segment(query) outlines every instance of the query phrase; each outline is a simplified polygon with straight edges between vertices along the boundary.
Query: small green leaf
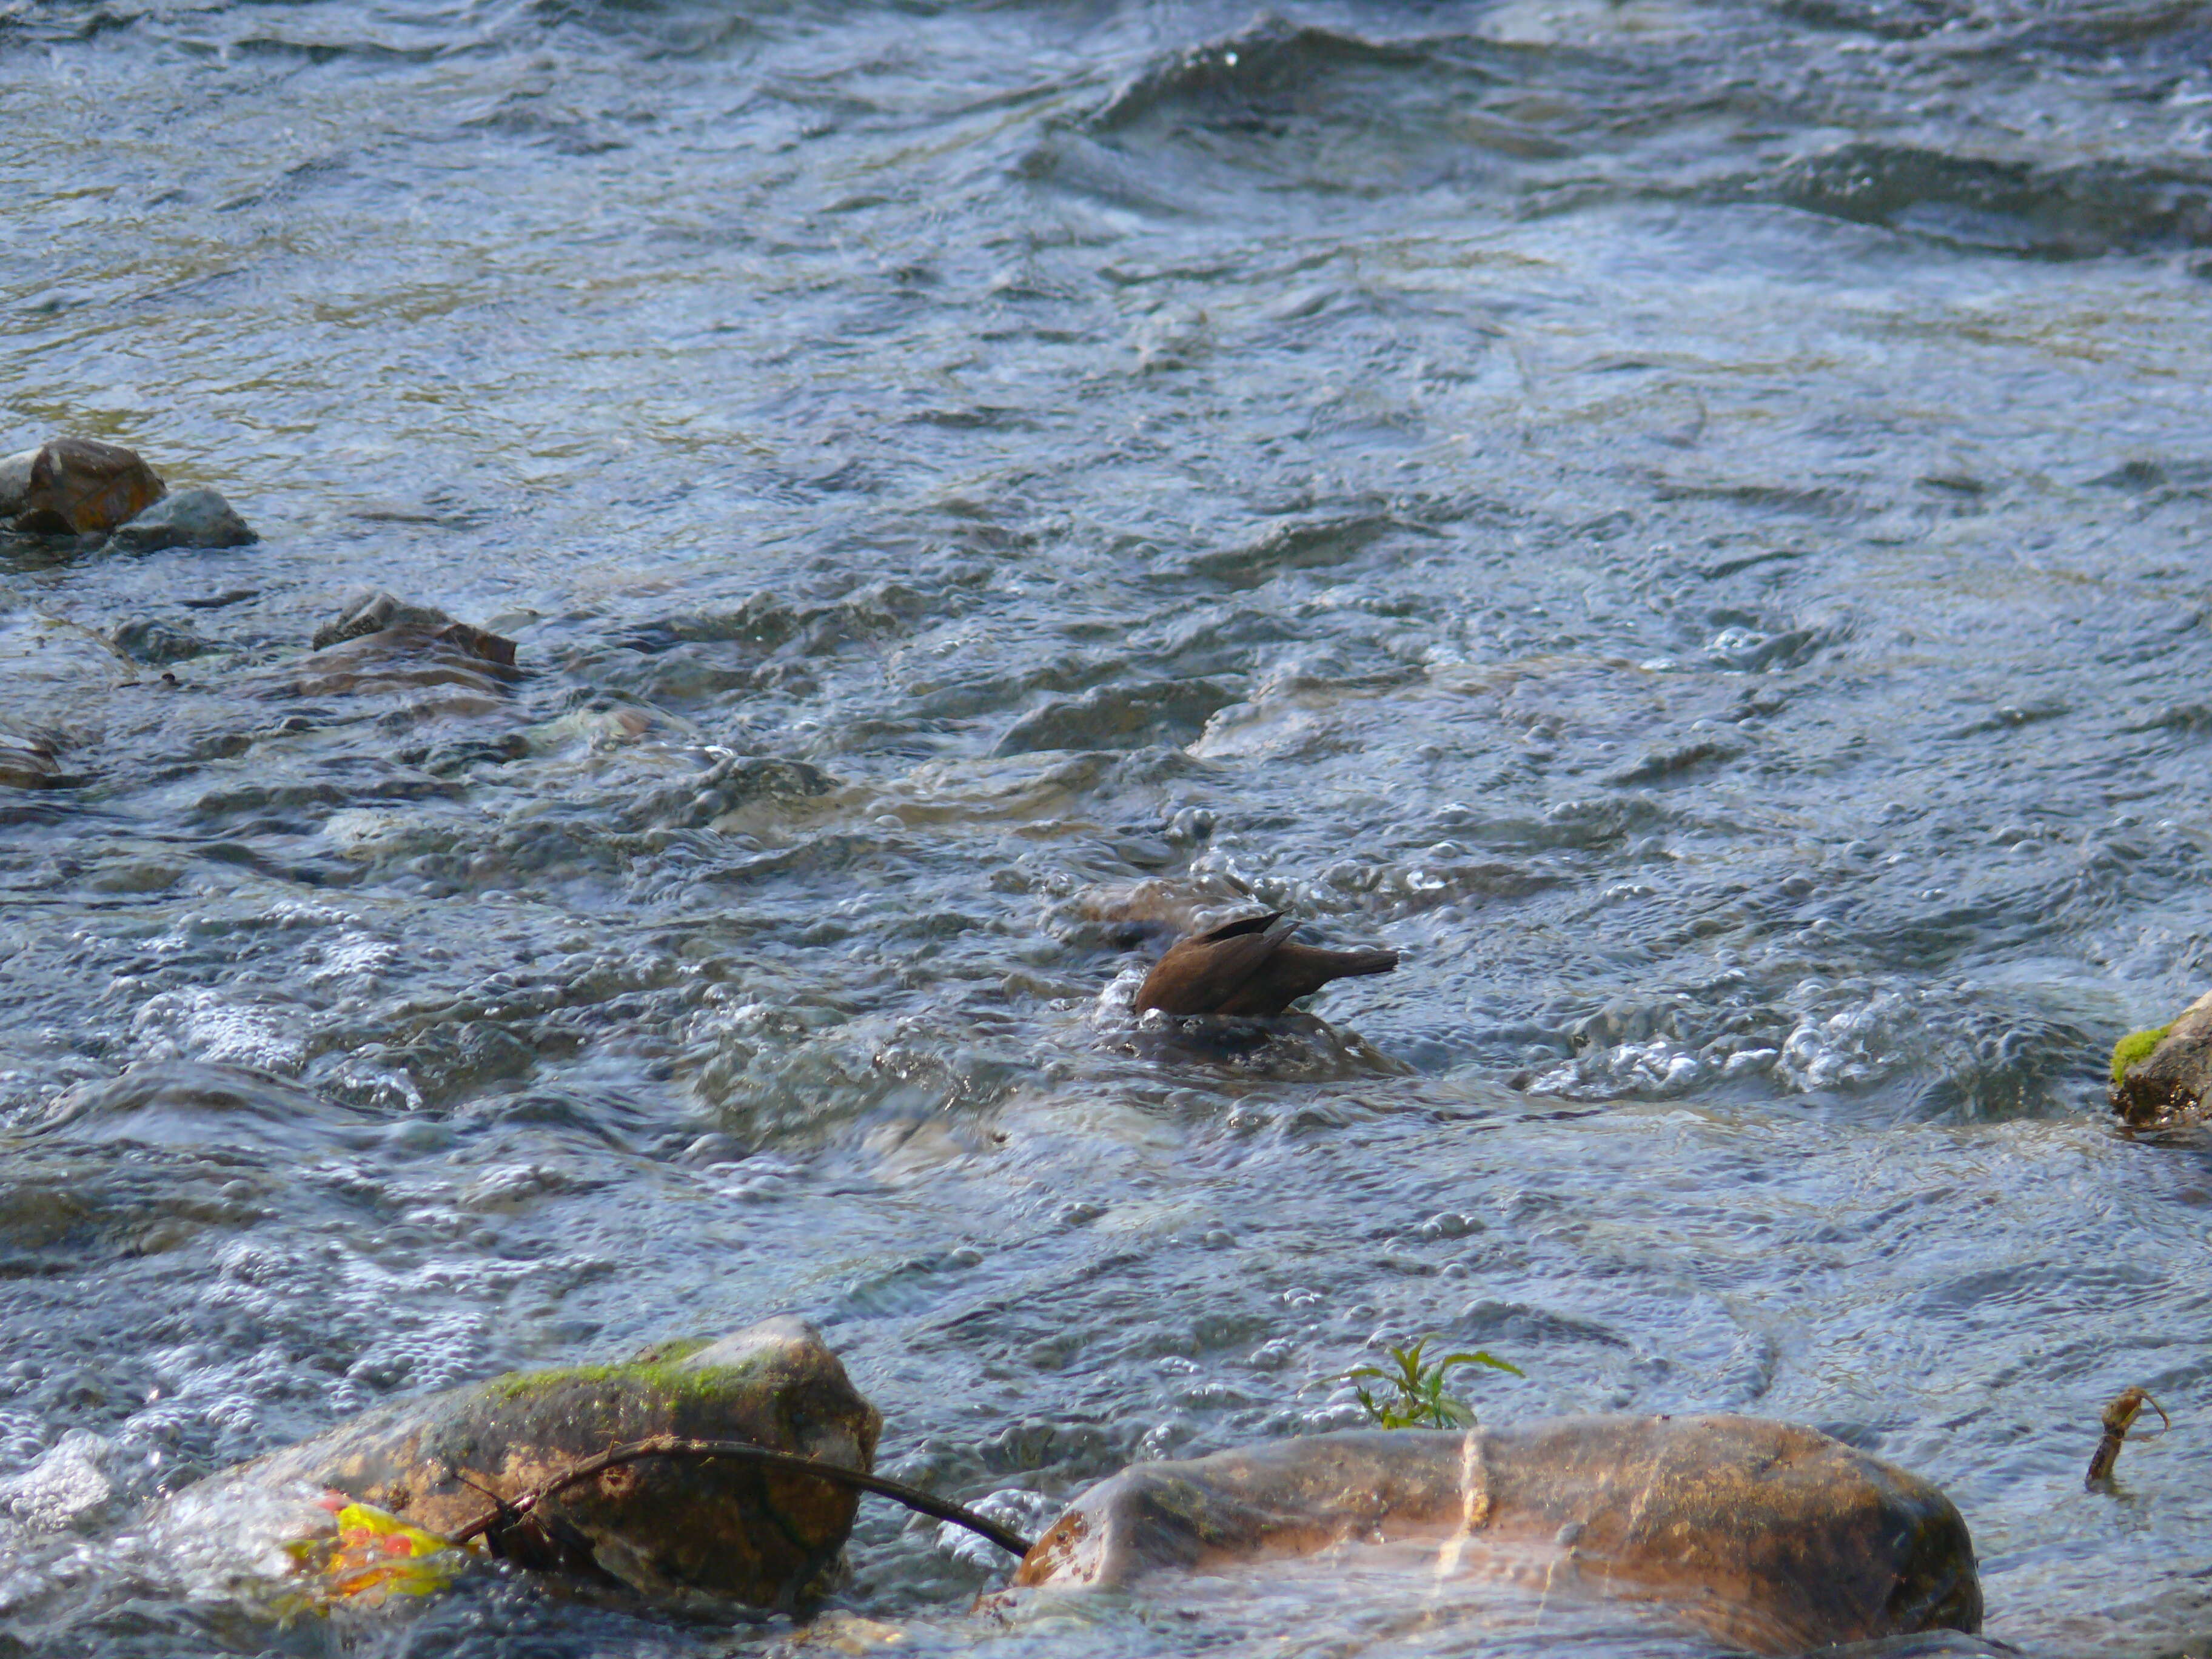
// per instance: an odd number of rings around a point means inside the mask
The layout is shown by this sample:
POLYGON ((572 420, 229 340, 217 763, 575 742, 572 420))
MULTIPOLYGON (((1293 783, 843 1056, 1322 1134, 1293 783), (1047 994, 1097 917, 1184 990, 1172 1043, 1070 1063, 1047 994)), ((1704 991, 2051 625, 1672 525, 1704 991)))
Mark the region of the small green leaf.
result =
POLYGON ((1431 1336, 1404 1346, 1388 1349, 1393 1370, 1366 1364, 1346 1374, 1343 1380, 1354 1382, 1356 1396, 1370 1420, 1384 1429, 1429 1426, 1440 1429, 1473 1426, 1477 1419, 1471 1407, 1443 1391, 1448 1375, 1456 1367, 1476 1365, 1503 1370, 1517 1376, 1524 1375, 1517 1366, 1482 1351, 1454 1352, 1431 1363, 1425 1357, 1431 1336), (1388 1393, 1379 1400, 1358 1380, 1370 1379, 1387 1386, 1388 1393))
POLYGON ((1437 1362, 1437 1369, 1440 1374, 1457 1365, 1479 1364, 1507 1372, 1516 1376, 1525 1376, 1525 1373, 1516 1365, 1497 1358, 1485 1351, 1455 1352, 1437 1362))

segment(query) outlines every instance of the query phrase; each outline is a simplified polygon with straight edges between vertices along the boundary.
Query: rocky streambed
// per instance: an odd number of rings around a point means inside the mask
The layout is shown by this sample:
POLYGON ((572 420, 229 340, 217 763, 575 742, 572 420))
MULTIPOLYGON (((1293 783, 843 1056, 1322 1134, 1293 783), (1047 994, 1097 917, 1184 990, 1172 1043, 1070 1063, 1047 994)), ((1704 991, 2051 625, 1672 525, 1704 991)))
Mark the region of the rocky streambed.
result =
POLYGON ((1731 1640, 1601 1581, 1605 1528, 1579 1513, 1437 1577, 1449 1523, 1109 1584, 1016 1587, 1007 1551, 866 1497, 811 1620, 732 1599, 709 1617, 605 1572, 442 1566, 432 1529, 328 1488, 266 1512, 327 1573, 370 1574, 381 1601, 286 1613, 155 1559, 147 1527, 244 1466, 460 1391, 802 1317, 884 1419, 875 1468, 1034 1538, 1130 1470, 1182 1480, 1371 1427, 1352 1373, 1411 1350, 1493 1354, 1445 1388, 1500 1447, 1565 1420, 1757 1419, 1933 1486, 1971 1526, 1985 1628, 1884 1638, 1906 1650, 2172 1659, 2206 1628, 2205 1182, 2188 1020, 2111 1062, 2204 994, 2205 504, 2202 29, 2171 6, 1766 4, 1137 6, 48 3, 0 11, 0 1646, 48 1659, 301 1651, 674 1659, 899 1642, 906 1653, 1718 1656, 1731 1640), (1299 947, 1379 963, 1265 1020, 1136 1008, 1173 937, 1282 913, 1299 947), (2141 1389, 2111 1474, 2087 1491, 2084 1466, 2141 1389))
MULTIPOLYGON (((1489 1602, 1532 1588, 1570 1607, 1625 1604, 1735 1646, 1767 1654, 1981 1626, 1982 1604, 1971 1540, 1957 1510, 1933 1487, 1814 1431, 1751 1418, 1574 1418, 1512 1429, 1322 1434, 1177 1462, 1139 1463, 1082 1494, 1032 1542, 999 1535, 989 1541, 1025 1552, 1007 1589, 978 1605, 976 1640, 1042 1595, 1197 1575, 1218 1589, 1299 1557, 1326 1559, 1389 1620, 1450 1626, 1496 1615, 1489 1602), (1448 1621, 1434 1605, 1441 1589, 1456 1603, 1448 1621)), ((291 1624, 446 1594, 489 1556, 557 1584, 729 1614, 748 1605, 811 1617, 851 1574, 842 1553, 860 1493, 836 1475, 868 1475, 883 1423, 811 1328, 785 1318, 714 1341, 665 1345, 620 1364, 512 1375, 387 1407, 186 1488, 146 1518, 144 1562, 184 1591, 291 1624)), ((946 1527, 990 1528, 957 1512, 946 1527)))

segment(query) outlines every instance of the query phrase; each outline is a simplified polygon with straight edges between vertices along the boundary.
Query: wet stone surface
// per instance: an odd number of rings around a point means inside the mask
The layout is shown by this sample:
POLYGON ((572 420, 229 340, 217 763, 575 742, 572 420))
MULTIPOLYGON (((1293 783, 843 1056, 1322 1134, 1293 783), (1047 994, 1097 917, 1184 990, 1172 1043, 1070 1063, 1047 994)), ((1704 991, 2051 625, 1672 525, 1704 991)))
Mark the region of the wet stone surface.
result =
MULTIPOLYGON (((592 1456, 656 1436, 743 1442, 866 1472, 882 1424, 811 1327, 784 1318, 714 1340, 665 1344, 614 1364, 522 1372, 384 1407, 191 1487, 155 1524, 157 1532, 220 1535, 237 1526, 225 1516, 291 1492, 333 1491, 375 1505, 437 1535, 457 1536, 495 1504, 534 1494, 592 1456)), ((503 1539, 509 1557, 566 1577, 608 1578, 659 1603, 732 1601, 783 1608, 806 1603, 831 1577, 857 1504, 856 1492, 793 1474, 729 1463, 646 1459, 612 1469, 539 1504, 532 1526, 503 1539)))
POLYGON ((173 491, 116 528, 110 538, 109 547, 121 552, 149 552, 173 547, 218 549, 244 546, 258 540, 257 535, 219 492, 204 486, 173 491))
POLYGON ((15 502, 15 528, 21 532, 52 536, 95 535, 113 530, 160 502, 167 492, 163 480, 133 450, 81 437, 62 437, 47 441, 32 453, 15 502))
POLYGON ((2208 1085, 2212 1085, 2212 996, 2198 998, 2169 1024, 2130 1034, 2117 1046, 2113 1055, 2112 1099, 2114 1109, 2130 1127, 2140 1128, 2189 1127, 2203 1121, 2208 1085))
POLYGON ((1380 1594, 1395 1568, 1401 1601, 1416 1607, 1456 1578, 1468 1601, 1479 1603, 1484 1580, 1515 1581, 1559 1599, 1641 1603, 1732 1646, 1773 1655, 1942 1630, 1978 1633, 1984 1612, 1970 1536, 1954 1506, 1929 1484, 1805 1428, 1739 1416, 1570 1418, 1504 1430, 1363 1431, 1267 1443, 1184 1462, 1139 1464, 1081 1495, 1036 1540, 1012 1581, 1014 1589, 1128 1586, 1159 1574, 1264 1576, 1286 1557, 1328 1555, 1380 1594))

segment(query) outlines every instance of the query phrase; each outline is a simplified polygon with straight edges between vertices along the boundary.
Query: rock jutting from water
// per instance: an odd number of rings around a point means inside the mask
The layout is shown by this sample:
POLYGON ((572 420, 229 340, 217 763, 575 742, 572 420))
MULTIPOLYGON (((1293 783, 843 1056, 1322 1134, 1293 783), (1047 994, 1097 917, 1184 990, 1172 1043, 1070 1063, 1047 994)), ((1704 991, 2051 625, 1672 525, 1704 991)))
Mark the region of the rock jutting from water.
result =
POLYGON ((1293 1003, 1340 977, 1390 972, 1398 965, 1398 952, 1387 949, 1335 951, 1291 943, 1289 937, 1297 925, 1277 913, 1241 918, 1177 941, 1152 969, 1136 994, 1133 1006, 1139 1012, 1155 1009, 1176 1016, 1212 1015, 1263 1018, 1284 1014, 1293 1003))
POLYGON ((343 642, 398 630, 415 630, 415 636, 444 644, 474 658, 512 668, 517 660, 515 642, 468 623, 458 622, 437 607, 410 604, 385 591, 357 588, 345 594, 338 617, 318 629, 312 643, 319 653, 343 642))
POLYGON ((0 510, 10 513, 15 530, 33 534, 83 535, 110 532, 141 514, 167 494, 164 482, 133 450, 91 440, 65 436, 50 441, 37 450, 0 462, 0 510))
POLYGON ((52 787, 62 781, 58 740, 47 733, 0 727, 0 787, 33 789, 52 787))
POLYGON ((137 662, 154 666, 185 660, 221 649, 220 645, 189 629, 154 619, 137 618, 118 625, 106 637, 120 653, 137 662))
POLYGON ((28 489, 31 471, 40 453, 36 449, 0 456, 0 522, 11 523, 23 509, 24 498, 28 489))
POLYGON ((314 653, 299 665, 298 691, 309 696, 415 692, 442 686, 474 696, 477 708, 488 708, 514 675, 517 653, 515 641, 455 619, 435 607, 409 604, 386 592, 362 589, 348 593, 339 616, 319 629, 313 637, 314 653))
POLYGON ((146 552, 171 548, 222 549, 252 544, 259 538, 219 492, 209 487, 191 487, 168 495, 112 531, 108 545, 112 550, 127 552, 146 552))
POLYGON ((2212 1086, 2212 993, 2206 993, 2166 1026, 2134 1032, 2120 1040, 2112 1058, 2110 1099, 2114 1110, 2132 1127, 2170 1127, 2202 1120, 2208 1086, 2212 1086))
MULTIPOLYGON (((277 1505, 284 1524, 307 1530, 326 1520, 330 1492, 433 1534, 449 1538, 492 1508, 544 1488, 568 1469, 611 1449, 653 1436, 742 1441, 862 1473, 871 1470, 882 1420, 811 1326, 789 1317, 769 1320, 709 1344, 665 1345, 620 1364, 517 1373, 368 1412, 301 1443, 218 1474, 170 1499, 155 1524, 158 1535, 191 1540, 228 1535, 234 1517, 267 1516, 277 1505)), ((532 1531, 547 1553, 523 1563, 613 1579, 648 1597, 675 1601, 701 1596, 787 1607, 805 1598, 838 1559, 853 1522, 859 1493, 806 1474, 736 1462, 646 1458, 617 1465, 537 1505, 532 1531)))
POLYGON ((1115 1586, 1171 1570, 1232 1579, 1241 1570, 1265 1574, 1267 1560, 1354 1546, 1374 1546, 1359 1582, 1384 1583, 1389 1563, 1403 1565, 1409 1598, 1431 1594, 1443 1581, 1503 1577, 1540 1584, 1548 1597, 1572 1595, 1648 1603, 1731 1644, 1773 1654, 1940 1629, 1978 1632, 1983 1605, 1970 1535, 1957 1510, 1936 1486, 1808 1428, 1735 1415, 1573 1417, 1502 1429, 1340 1432, 1273 1443, 1189 1461, 1138 1464, 1085 1492, 1036 1544, 1012 1580, 1013 1587, 1115 1586))

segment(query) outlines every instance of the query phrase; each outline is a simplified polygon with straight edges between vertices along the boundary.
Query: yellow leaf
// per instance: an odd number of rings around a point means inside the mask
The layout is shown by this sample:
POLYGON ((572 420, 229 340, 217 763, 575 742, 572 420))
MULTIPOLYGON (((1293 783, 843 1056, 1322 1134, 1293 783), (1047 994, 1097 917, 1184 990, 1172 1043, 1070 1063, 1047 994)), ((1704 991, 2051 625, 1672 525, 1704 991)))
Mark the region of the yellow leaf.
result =
POLYGON ((288 1544, 287 1550, 309 1581, 288 1611, 327 1613, 337 1604, 376 1607, 394 1595, 426 1595, 445 1588, 467 1564, 467 1552, 382 1510, 331 1493, 322 1503, 333 1512, 333 1530, 288 1544))

